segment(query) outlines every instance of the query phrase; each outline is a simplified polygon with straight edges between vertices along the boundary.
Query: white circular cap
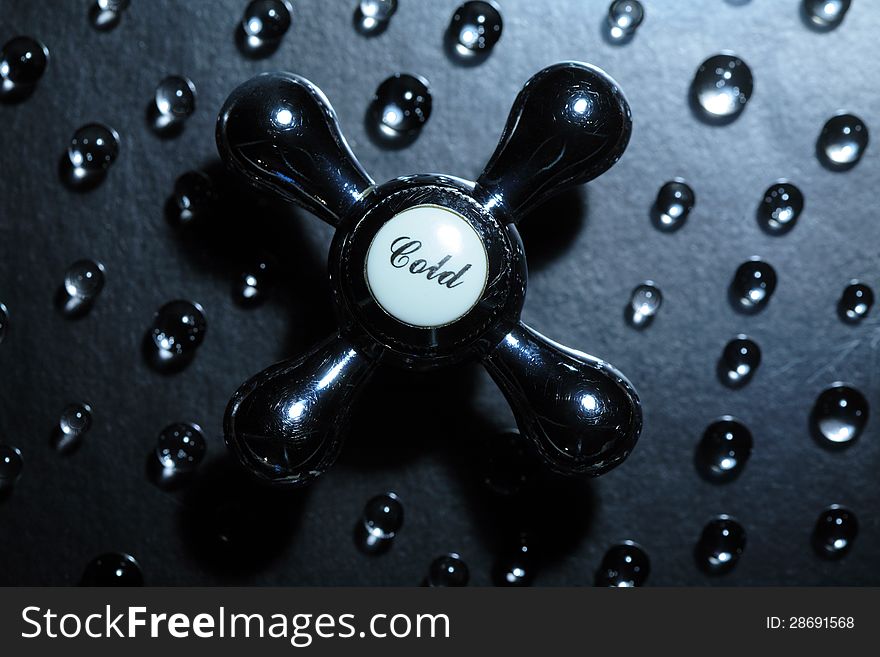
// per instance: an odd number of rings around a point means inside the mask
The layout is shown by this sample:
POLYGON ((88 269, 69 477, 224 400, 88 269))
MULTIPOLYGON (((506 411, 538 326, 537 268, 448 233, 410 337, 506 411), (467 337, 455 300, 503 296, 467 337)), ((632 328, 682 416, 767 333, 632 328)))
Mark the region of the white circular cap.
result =
POLYGON ((365 272, 367 284, 374 298, 387 313, 400 321, 417 327, 436 328, 455 322, 469 311, 481 297, 486 284, 488 269, 488 257, 483 242, 471 225, 457 212, 435 205, 420 205, 403 210, 385 223, 376 234, 367 253, 365 272))

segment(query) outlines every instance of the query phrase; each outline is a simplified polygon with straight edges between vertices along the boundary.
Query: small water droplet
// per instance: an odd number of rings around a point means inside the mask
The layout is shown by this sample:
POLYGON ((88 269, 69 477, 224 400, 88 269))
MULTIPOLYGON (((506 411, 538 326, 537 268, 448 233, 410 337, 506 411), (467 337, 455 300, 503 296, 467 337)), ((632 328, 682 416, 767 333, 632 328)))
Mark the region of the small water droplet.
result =
POLYGON ((275 51, 292 24, 292 5, 286 0, 254 0, 246 6, 237 34, 238 47, 243 54, 250 57, 264 57, 275 51))
POLYGON ((844 290, 838 303, 838 313, 841 319, 847 323, 856 324, 862 321, 869 313, 874 302, 874 295, 872 289, 867 285, 853 278, 844 290))
POLYGON ((816 553, 827 559, 840 559, 849 552, 858 533, 858 520, 854 513, 848 509, 838 504, 832 504, 820 513, 817 519, 812 536, 812 543, 816 553))
POLYGON ((196 89, 194 83, 188 78, 176 75, 172 75, 163 79, 156 88, 153 100, 148 107, 148 122, 153 130, 162 137, 169 137, 178 135, 182 131, 186 120, 195 111, 196 97, 196 89))
POLYGON ((650 563, 648 555, 640 545, 630 540, 626 540, 621 543, 610 548, 605 554, 599 569, 596 574, 595 585, 599 587, 609 587, 628 588, 642 586, 650 573, 650 563))
POLYGON ((274 277, 274 267, 267 258, 260 258, 254 260, 245 267, 234 281, 233 290, 233 300, 242 307, 254 307, 260 305, 267 299, 274 277))
POLYGON ((82 586, 106 587, 123 586, 129 586, 136 587, 143 586, 143 577, 141 569, 135 558, 130 555, 122 553, 107 553, 96 558, 87 565, 81 581, 82 586))
POLYGON ((0 100, 7 102, 16 102, 29 96, 44 73, 48 64, 49 56, 48 48, 38 40, 28 36, 17 36, 5 43, 0 52, 0 100))
POLYGON ((861 392, 852 387, 837 381, 819 395, 814 405, 811 416, 811 425, 814 437, 825 447, 846 447, 860 437, 868 421, 869 415, 869 403, 861 392))
POLYGON ((744 528, 732 517, 722 514, 710 520, 703 530, 694 552, 698 567, 708 574, 718 575, 730 572, 736 565, 746 546, 746 534, 744 528))
POLYGON ((634 328, 643 329, 650 325, 662 305, 662 294, 659 288, 652 281, 648 280, 633 289, 629 302, 625 309, 625 317, 628 324, 634 328))
POLYGON ((607 36, 611 42, 621 44, 626 42, 633 37, 644 18, 644 6, 637 0, 614 0, 609 7, 607 17, 607 36))
POLYGON ((469 581, 469 569, 458 553, 453 552, 439 557, 432 562, 425 583, 428 587, 462 587, 467 585, 469 581))
POLYGON ((189 480, 203 459, 207 448, 205 438, 200 425, 188 422, 178 422, 165 427, 159 434, 156 447, 153 452, 153 459, 150 460, 148 474, 155 484, 161 488, 170 489, 189 480))
POLYGON ((716 483, 722 483, 732 481, 742 472, 751 454, 753 443, 752 435, 746 426, 731 416, 722 416, 707 427, 696 450, 695 461, 698 472, 707 480, 716 483))
POLYGON ((397 0, 360 0, 355 8, 354 21, 356 29, 365 36, 377 36, 386 30, 394 13, 397 9, 397 0))
POLYGON ((777 285, 777 278, 776 273, 772 266, 755 256, 740 265, 737 269, 731 282, 730 291, 731 302, 735 310, 749 314, 756 313, 766 307, 777 285))
POLYGON ((383 145, 394 147, 403 147, 413 142, 430 117, 432 106, 432 99, 427 79, 403 73, 398 73, 388 78, 379 85, 368 108, 368 125, 371 136, 383 145))
POLYGON ((2 343, 8 331, 10 317, 8 309, 4 303, 0 302, 0 343, 2 343))
POLYGON ((106 31, 115 28, 119 23, 123 13, 129 6, 131 0, 96 0, 89 9, 89 19, 92 27, 100 31, 106 31))
POLYGON ((493 1, 472 0, 464 3, 455 10, 447 30, 446 38, 447 52, 456 61, 463 64, 478 64, 487 58, 501 37, 503 24, 499 6, 493 1))
POLYGON ((504 587, 523 587, 531 585, 535 577, 534 558, 526 536, 521 533, 516 545, 509 553, 502 556, 495 562, 492 573, 495 586, 504 587))
POLYGON ((105 282, 105 269, 102 263, 87 259, 75 261, 64 273, 64 280, 56 295, 55 304, 59 311, 66 316, 72 318, 80 317, 90 310, 103 289, 105 282))
POLYGON ((486 487, 494 493, 503 496, 513 496, 519 494, 531 481, 537 470, 537 462, 533 455, 530 447, 517 431, 508 431, 495 434, 490 437, 485 446, 485 455, 483 473, 483 481, 486 487))
POLYGON ((769 187, 765 192, 757 211, 757 217, 760 227, 767 233, 771 235, 781 235, 788 232, 795 226, 804 206, 804 197, 800 190, 793 184, 785 180, 779 180, 769 187))
POLYGON ((4 444, 0 444, 0 494, 5 494, 13 488, 20 478, 23 467, 23 460, 21 452, 18 448, 4 444))
POLYGON ((83 439, 92 426, 92 409, 89 404, 80 402, 67 405, 61 412, 58 423, 52 435, 51 443, 56 450, 62 453, 70 453, 80 447, 83 439))
POLYGON ((404 519, 404 509, 399 497, 396 493, 390 491, 372 498, 365 505, 361 521, 356 525, 355 540, 356 544, 364 553, 375 554, 387 550, 402 527, 404 519))
POLYGON ((806 18, 810 26, 819 31, 829 31, 839 26, 842 22, 851 4, 851 0, 803 0, 802 7, 803 14, 806 18))
POLYGON ((706 122, 721 124, 733 121, 742 113, 753 91, 753 77, 750 69, 745 62, 733 54, 725 52, 713 56, 704 61, 698 69, 691 86, 691 101, 697 115, 706 122))
POLYGON ((676 178, 666 183, 659 190, 652 211, 652 219, 655 227, 662 231, 671 232, 682 227, 695 204, 695 195, 692 188, 681 178, 676 178))
POLYGON ((83 126, 75 132, 68 147, 66 158, 62 158, 61 175, 63 182, 71 188, 84 191, 92 188, 103 181, 109 168, 118 156, 119 150, 119 135, 111 127, 98 123, 92 123, 83 126))
POLYGON ((759 345, 744 334, 739 334, 725 346, 718 364, 718 374, 722 383, 731 388, 738 388, 747 384, 754 375, 761 361, 761 351, 759 345))
POLYGON ((822 165, 830 170, 839 172, 851 169, 860 161, 869 143, 869 133, 867 125, 857 116, 847 113, 840 113, 827 121, 824 125, 817 140, 816 149, 817 157, 822 165))
POLYGON ((149 363, 158 370, 164 372, 176 372, 189 364, 204 339, 207 326, 204 311, 199 304, 184 300, 175 300, 164 305, 155 313, 152 326, 146 335, 146 355, 149 363))
POLYGON ((194 225, 203 221, 216 210, 218 196, 215 184, 207 174, 201 171, 188 171, 178 177, 175 183, 173 192, 166 205, 166 217, 171 224, 179 227, 194 225))

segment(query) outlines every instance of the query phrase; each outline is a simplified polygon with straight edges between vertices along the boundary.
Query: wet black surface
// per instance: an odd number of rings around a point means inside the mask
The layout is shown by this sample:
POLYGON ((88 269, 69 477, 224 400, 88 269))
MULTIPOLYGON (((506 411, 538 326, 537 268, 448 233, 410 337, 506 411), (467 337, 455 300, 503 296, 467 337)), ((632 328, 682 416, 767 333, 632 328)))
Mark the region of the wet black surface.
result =
POLYGON ((0 498, 0 584, 77 584, 90 560, 109 551, 134 554, 148 584, 419 584, 436 556, 458 551, 469 565, 471 584, 490 584, 494 562, 519 549, 519 531, 530 532, 536 585, 590 585, 608 547, 626 538, 638 542, 650 556, 649 585, 880 584, 879 420, 872 416, 860 438, 844 450, 825 450, 810 437, 810 411, 819 392, 838 379, 852 384, 880 413, 880 313, 849 326, 836 313, 841 292, 853 277, 880 288, 880 231, 874 194, 880 175, 877 143, 847 172, 829 171, 816 159, 816 140, 826 120, 843 108, 880 131, 877 60, 880 13, 870 2, 855 2, 839 29, 819 33, 805 25, 796 2, 645 3, 646 17, 632 40, 617 47, 602 37, 607 2, 505 0, 503 36, 486 60, 473 67, 454 62, 444 48, 444 34, 457 1, 403 1, 384 33, 370 40, 352 28, 353 1, 297 0, 291 29, 267 60, 242 57, 234 38, 245 2, 134 2, 115 29, 99 33, 88 24, 88 2, 43 3, 7 0, 0 15, 0 42, 27 33, 48 45, 51 62, 35 90, 18 104, 0 105, 0 295, 11 321, 0 348, 0 441, 20 447, 25 468, 15 491, 0 498), (334 327, 324 265, 332 229, 307 213, 262 201, 224 181, 213 140, 215 116, 230 90, 259 71, 286 69, 315 81, 332 101, 352 148, 376 181, 410 173, 441 172, 475 179, 493 151, 516 93, 531 73, 564 58, 584 60, 603 68, 620 83, 633 109, 634 129, 629 148, 617 166, 584 188, 551 201, 522 224, 533 276, 523 319, 541 332, 616 364, 638 388, 644 404, 645 431, 629 461, 603 478, 587 482, 540 482, 512 501, 498 501, 481 483, 481 441, 513 422, 503 398, 481 369, 465 367, 425 376, 383 370, 359 406, 340 462, 308 491, 275 493, 248 481, 226 459, 220 423, 227 399, 243 380, 276 360, 302 352, 334 327), (370 139, 363 118, 378 83, 399 70, 428 78, 433 96, 432 116, 411 146, 389 150, 370 139), (725 126, 708 125, 691 114, 688 88, 701 61, 727 48, 747 62, 754 77, 754 93, 739 118, 725 126), (144 360, 141 344, 158 307, 179 297, 200 303, 205 311, 208 332, 191 363, 178 374, 158 374, 144 360), (175 421, 196 421, 205 431, 209 451, 196 477, 185 486, 166 491, 150 482, 143 465, 163 427, 175 421), (120 154, 96 189, 77 194, 59 180, 58 163, 78 126, 103 122, 120 133, 120 154), (694 450, 707 425, 723 414, 735 415, 753 434, 754 450, 741 476, 722 486, 702 479, 694 466, 694 450), (165 204, 180 173, 200 167, 220 179, 226 201, 205 223, 181 229, 166 221, 165 204), (351 537, 366 500, 388 488, 400 494, 407 518, 390 551, 372 558, 358 551, 351 537), (706 576, 694 562, 694 546, 709 518, 724 512, 738 519, 749 541, 732 573, 706 576), (151 131, 143 113, 162 77, 187 75, 197 86, 196 109, 177 137, 162 140, 151 131), (52 305, 67 266, 83 257, 105 264, 107 284, 88 315, 71 321, 52 305), (773 265, 779 279, 770 303, 756 315, 737 314, 727 297, 735 267, 755 254, 773 265), (860 529, 849 553, 837 562, 819 559, 810 544, 817 515, 834 502, 856 513, 860 529), (782 237, 762 232, 755 213, 766 187, 782 177, 795 183, 806 199, 796 227, 782 237), (747 387, 729 390, 716 377, 718 354, 740 332, 761 344, 762 364, 747 387), (692 185, 698 202, 680 231, 658 232, 650 218, 658 188, 678 175, 692 185), (237 305, 231 291, 243 265, 267 252, 279 265, 270 299, 255 309, 237 305), (91 404, 94 423, 75 453, 59 454, 47 445, 62 408, 75 401, 91 404), (650 327, 636 332, 620 315, 633 287, 649 278, 663 291, 663 304, 650 327))

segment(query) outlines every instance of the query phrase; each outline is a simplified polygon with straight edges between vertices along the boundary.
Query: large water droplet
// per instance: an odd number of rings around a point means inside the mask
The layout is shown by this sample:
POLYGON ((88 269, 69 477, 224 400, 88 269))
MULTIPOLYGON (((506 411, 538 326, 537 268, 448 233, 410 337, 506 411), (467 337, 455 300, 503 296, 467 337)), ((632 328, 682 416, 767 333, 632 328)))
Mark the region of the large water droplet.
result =
POLYGON ((81 581, 82 586, 108 587, 121 586, 130 586, 134 587, 143 586, 143 576, 138 562, 130 555, 122 553, 108 553, 95 558, 86 568, 81 581))
POLYGON ((208 175, 200 171, 188 171, 178 177, 175 183, 174 190, 166 205, 166 217, 171 224, 177 226, 188 226, 200 223, 216 210, 218 196, 215 184, 208 175))
POLYGON ((632 292, 629 302, 625 308, 625 319, 630 326, 639 329, 645 328, 651 324, 660 308, 662 303, 662 294, 659 288, 652 281, 648 280, 635 288, 632 292))
POLYGON ((834 171, 845 171, 851 169, 860 161, 869 143, 869 133, 867 125, 857 116, 847 113, 841 113, 829 119, 823 127, 817 140, 816 151, 820 163, 828 169, 834 171))
POLYGON ((489 55, 502 35, 503 23, 499 6, 493 1, 472 0, 464 3, 456 9, 451 19, 445 38, 448 54, 457 62, 470 65, 481 63, 489 55))
POLYGON ((652 219, 655 227, 663 231, 672 232, 682 227, 695 204, 695 195, 692 188, 681 178, 676 178, 666 183, 659 190, 652 211, 652 219))
POLYGON ((849 552, 858 533, 858 520, 854 513, 848 509, 838 504, 833 504, 821 512, 817 519, 812 536, 812 543, 815 550, 819 555, 827 559, 839 559, 849 552))
POLYGON ((733 307, 738 311, 749 314, 759 312, 767 305, 776 287, 777 279, 775 271, 771 265, 757 257, 753 257, 747 261, 741 264, 736 271, 730 286, 730 296, 733 307))
POLYGON ((697 448, 695 456, 695 463, 698 471, 706 480, 718 483, 729 482, 738 476, 744 468, 750 456, 753 445, 753 438, 746 426, 731 416, 723 416, 707 427, 697 448))
POLYGON ((195 111, 196 95, 196 89, 194 83, 188 78, 176 75, 172 75, 163 79, 156 88, 153 100, 148 107, 148 121, 152 129, 159 135, 163 137, 170 137, 179 134, 185 125, 185 120, 195 111))
POLYGON ((199 304, 184 300, 175 300, 164 305, 155 313, 152 326, 146 335, 145 350, 148 361, 157 370, 165 372, 173 372, 183 368, 191 361, 203 340, 207 327, 203 309, 199 304))
POLYGON ((785 180, 779 180, 769 187, 765 192, 757 211, 757 217, 760 227, 767 233, 773 235, 780 235, 786 233, 795 226, 804 206, 804 196, 796 186, 785 180))
POLYGON ((74 262, 65 272, 63 283, 56 294, 55 305, 67 317, 79 317, 88 312, 91 308, 103 289, 105 282, 105 267, 100 263, 92 260, 85 259, 74 262))
POLYGON ((530 548, 528 538, 524 535, 520 535, 516 545, 510 552, 497 559, 493 567, 492 575, 495 586, 504 587, 523 587, 531 585, 535 576, 534 557, 530 548))
POLYGON ((431 564, 429 569, 429 573, 425 581, 426 586, 433 587, 462 587, 467 585, 469 580, 469 569, 458 553, 449 553, 434 560, 431 564))
POLYGON ((23 459, 19 449, 10 445, 0 444, 0 495, 4 495, 10 491, 15 485, 19 479, 23 468, 23 459))
POLYGON ((819 31, 828 31, 833 29, 841 24, 851 4, 851 0, 803 0, 802 7, 803 14, 810 26, 819 31))
POLYGON ((722 124, 733 121, 741 114, 753 91, 753 80, 751 70, 745 62, 731 53, 722 53, 713 56, 704 61, 698 69, 691 86, 691 102, 697 115, 706 122, 722 124))
POLYGON ((58 452, 69 453, 77 449, 92 426, 92 409, 89 404, 80 402, 67 405, 61 412, 57 426, 52 435, 52 445, 58 452))
POLYGON ((290 27, 292 20, 292 5, 286 0, 254 0, 247 5, 241 23, 236 35, 239 48, 244 55, 251 57, 264 57, 275 51, 290 27))
POLYGON ((634 36, 637 29, 644 19, 644 6, 637 0, 614 0, 609 7, 607 17, 607 37, 613 43, 621 44, 626 42, 634 36))
POLYGON ((119 154, 119 137, 114 129, 99 123, 92 123, 83 126, 75 132, 68 147, 66 157, 62 158, 61 173, 62 181, 73 189, 86 190, 93 188, 105 178, 107 171, 119 154))
POLYGON ((241 272, 235 280, 233 286, 233 300, 242 307, 255 307, 263 303, 268 297, 274 279, 274 268, 268 258, 258 258, 249 263, 241 272))
POLYGON ((0 53, 0 100, 8 102, 14 102, 22 100, 31 94, 36 84, 45 72, 49 57, 49 52, 46 46, 34 38, 27 36, 18 36, 5 43, 0 53))
POLYGON ((844 447, 853 443, 862 433, 868 421, 869 415, 869 404, 863 394, 854 388, 843 383, 838 382, 821 392, 814 405, 811 416, 811 426, 815 438, 825 447, 844 447))
POLYGON ((759 345, 744 334, 739 334, 725 346, 718 364, 718 376, 722 383, 731 388, 738 388, 747 384, 754 375, 761 361, 761 351, 759 345))
POLYGON ((694 551, 697 564, 706 574, 719 575, 729 572, 735 567, 745 548, 746 542, 746 534, 744 528, 732 517, 722 514, 712 519, 704 528, 694 551))
POLYGON ((431 115, 432 99, 427 80, 421 77, 402 73, 398 73, 388 78, 379 85, 368 108, 368 124, 370 135, 383 145, 394 147, 403 147, 413 142, 431 115))
POLYGON ((361 521, 356 525, 355 538, 355 543, 364 553, 375 554, 387 550, 402 527, 404 519, 404 509, 399 497, 396 493, 390 491, 372 498, 365 505, 361 521))
POLYGON ((157 485, 164 488, 170 488, 189 480, 203 459, 206 449, 206 443, 204 435, 199 425, 187 422, 178 422, 165 427, 159 434, 154 454, 157 467, 151 467, 149 471, 150 476, 157 485))
POLYGON ((861 322, 869 313, 874 302, 874 295, 872 289, 867 285, 853 278, 843 292, 838 303, 838 314, 844 322, 855 324, 861 322))
POLYGON ((601 587, 609 587, 628 588, 642 586, 650 573, 650 563, 648 555, 640 545, 629 539, 619 544, 611 547, 605 554, 599 569, 596 574, 595 585, 601 587))
POLYGON ((8 309, 4 303, 0 302, 0 343, 2 343, 8 331, 9 324, 10 318, 8 309))
POLYGON ((377 36, 386 30, 394 13, 397 9, 397 0, 360 0, 356 7, 354 15, 354 24, 356 29, 365 36, 377 36))

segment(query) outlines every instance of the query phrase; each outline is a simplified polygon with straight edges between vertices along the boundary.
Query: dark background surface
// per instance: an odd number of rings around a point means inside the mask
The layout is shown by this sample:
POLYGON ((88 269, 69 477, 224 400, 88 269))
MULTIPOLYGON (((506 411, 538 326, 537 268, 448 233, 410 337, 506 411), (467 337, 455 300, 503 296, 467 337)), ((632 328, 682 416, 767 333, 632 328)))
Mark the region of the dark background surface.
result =
POLYGON ((824 451, 808 435, 808 413, 819 391, 835 380, 846 380, 878 407, 878 309, 858 327, 843 325, 834 308, 846 281, 855 276, 880 289, 876 197, 880 168, 876 143, 850 173, 829 173, 814 158, 815 140, 825 120, 840 108, 858 114, 874 132, 880 127, 879 12, 873 3, 856 0, 840 29, 818 34, 801 22, 798 2, 645 2, 646 18, 632 43, 614 47, 601 38, 607 1, 503 1, 504 33, 491 58, 476 68, 455 66, 444 54, 442 37, 457 0, 402 0, 386 34, 367 40, 352 29, 353 1, 295 0, 294 23, 278 51, 265 61, 241 56, 232 38, 245 1, 133 2, 115 31, 96 33, 87 20, 88 2, 5 0, 0 4, 0 41, 26 33, 47 43, 51 62, 33 97, 0 110, 0 298, 10 309, 13 325, 0 347, 0 440, 22 449, 26 469, 13 495, 0 504, 0 584, 76 584, 88 560, 105 551, 128 551, 140 561, 148 584, 410 585, 420 583, 432 558, 451 549, 463 553, 475 584, 488 584, 494 558, 509 545, 510 516, 531 527, 541 554, 536 585, 590 584, 604 551, 614 542, 631 537, 650 553, 652 585, 880 584, 878 420, 846 451, 824 451), (523 319, 542 333, 615 363, 634 382, 644 403, 645 431, 629 461, 598 481, 544 485, 511 511, 480 485, 480 443, 495 430, 513 424, 504 400, 481 370, 468 368, 420 377, 383 372, 361 404, 341 459, 321 481, 305 492, 276 494, 252 486, 226 460, 220 424, 227 399, 243 379, 274 361, 302 351, 333 328, 324 264, 331 230, 306 212, 261 205, 245 193, 206 229, 187 236, 168 224, 162 212, 176 177, 191 168, 219 169, 212 131, 217 110, 233 87, 261 70, 288 69, 314 80, 332 101, 353 150, 376 180, 427 170, 475 178, 495 146, 515 94, 532 72, 565 58, 590 61, 616 77, 633 107, 634 135, 624 159, 601 178, 537 212, 523 232, 532 274, 523 319), (376 85, 397 70, 421 74, 431 82, 434 111, 418 141, 402 151, 383 150, 368 138, 363 115, 376 85), (698 64, 723 48, 735 51, 752 67, 756 89, 741 118, 726 127, 706 126, 690 113, 686 92, 698 64), (208 315, 207 338, 189 369, 169 377, 148 369, 139 347, 155 309, 175 297, 199 301, 208 315), (195 420, 205 428, 210 450, 194 483, 169 493, 148 482, 144 465, 163 426, 177 420, 195 420), (101 187, 84 194, 71 193, 58 180, 57 165, 75 128, 90 121, 104 121, 121 133, 121 153, 101 187), (756 448, 741 478, 727 485, 708 484, 696 474, 692 455, 704 428, 720 414, 735 414, 752 429, 756 448), (732 574, 712 579, 696 569, 691 550, 706 520, 717 512, 735 514, 749 533, 746 551, 732 574), (389 554, 371 558, 356 551, 351 534, 365 501, 390 487, 405 503, 406 523, 389 554), (160 78, 175 72, 189 76, 198 88, 198 104, 181 137, 162 141, 148 130, 144 111, 160 78), (83 256, 103 261, 107 286, 91 313, 76 322, 60 316, 51 303, 68 264, 83 256), (758 254, 775 266, 780 282, 767 310, 750 318, 733 312, 725 292, 738 263, 758 254), (839 562, 823 562, 810 550, 809 535, 819 510, 834 501, 852 507, 862 526, 852 553, 839 562), (283 271, 270 302, 252 311, 234 305, 230 288, 241 261, 262 248, 278 255, 283 271), (765 188, 780 176, 792 179, 806 196, 806 209, 791 234, 774 238, 760 231, 754 212, 765 188), (648 212, 659 185, 677 175, 690 181, 698 202, 684 229, 669 235, 652 228, 648 212), (750 386, 728 391, 714 377, 723 344, 741 331, 760 343, 765 359, 750 386), (80 451, 65 457, 49 448, 49 435, 63 406, 75 400, 92 404, 95 422, 80 451), (631 289, 648 277, 661 287, 665 301, 654 324, 641 333, 625 325, 622 311, 631 289))

